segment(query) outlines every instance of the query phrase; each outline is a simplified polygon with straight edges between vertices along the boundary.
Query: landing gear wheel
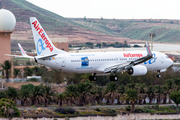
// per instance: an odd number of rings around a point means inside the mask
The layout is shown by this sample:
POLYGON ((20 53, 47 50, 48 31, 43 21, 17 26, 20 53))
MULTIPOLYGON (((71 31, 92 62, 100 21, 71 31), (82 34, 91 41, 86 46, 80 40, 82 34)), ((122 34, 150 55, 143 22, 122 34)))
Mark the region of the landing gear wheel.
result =
POLYGON ((158 73, 157 78, 161 78, 160 70, 157 70, 158 73))
POLYGON ((161 74, 159 74, 158 73, 157 78, 161 78, 161 74))
POLYGON ((118 77, 116 76, 110 76, 110 81, 117 81, 118 79, 118 77))
POLYGON ((118 79, 118 77, 116 76, 114 76, 114 81, 117 81, 118 79))
POLYGON ((89 76, 89 80, 92 81, 96 81, 97 79, 97 77, 95 76, 91 76, 93 75, 89 76))

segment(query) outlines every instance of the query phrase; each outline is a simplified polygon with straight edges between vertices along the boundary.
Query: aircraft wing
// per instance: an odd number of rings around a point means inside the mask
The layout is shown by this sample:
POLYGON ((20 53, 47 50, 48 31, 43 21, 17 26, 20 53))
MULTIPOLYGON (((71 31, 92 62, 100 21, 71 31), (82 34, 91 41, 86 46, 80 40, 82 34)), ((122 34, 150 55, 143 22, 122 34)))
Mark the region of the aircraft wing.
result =
POLYGON ((153 56, 147 43, 146 41, 147 56, 143 57, 133 61, 124 63, 111 66, 104 69, 104 73, 106 73, 115 72, 113 73, 117 72, 129 69, 130 68, 133 66, 140 64, 152 58, 153 56))
POLYGON ((58 54, 49 54, 51 55, 41 56, 36 56, 37 59, 44 60, 48 58, 56 56, 58 54))

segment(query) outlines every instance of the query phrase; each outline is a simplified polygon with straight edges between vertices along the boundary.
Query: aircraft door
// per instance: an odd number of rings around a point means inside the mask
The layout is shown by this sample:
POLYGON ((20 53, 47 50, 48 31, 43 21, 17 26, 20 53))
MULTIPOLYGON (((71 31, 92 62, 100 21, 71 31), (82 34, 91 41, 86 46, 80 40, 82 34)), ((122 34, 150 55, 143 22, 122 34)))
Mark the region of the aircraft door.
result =
POLYGON ((161 56, 161 63, 164 63, 164 58, 165 57, 161 56))
POLYGON ((65 58, 62 58, 62 63, 61 67, 65 67, 66 63, 66 62, 65 58))

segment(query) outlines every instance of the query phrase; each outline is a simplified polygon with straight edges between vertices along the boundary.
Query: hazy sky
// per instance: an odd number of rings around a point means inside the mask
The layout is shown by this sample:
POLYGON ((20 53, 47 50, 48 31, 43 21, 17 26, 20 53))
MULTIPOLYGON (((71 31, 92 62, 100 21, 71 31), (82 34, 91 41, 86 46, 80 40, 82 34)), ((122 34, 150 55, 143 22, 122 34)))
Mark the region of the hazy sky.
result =
POLYGON ((64 17, 83 18, 86 16, 86 18, 101 18, 101 16, 104 18, 128 19, 157 19, 180 19, 180 0, 26 0, 38 6, 58 14, 64 17))

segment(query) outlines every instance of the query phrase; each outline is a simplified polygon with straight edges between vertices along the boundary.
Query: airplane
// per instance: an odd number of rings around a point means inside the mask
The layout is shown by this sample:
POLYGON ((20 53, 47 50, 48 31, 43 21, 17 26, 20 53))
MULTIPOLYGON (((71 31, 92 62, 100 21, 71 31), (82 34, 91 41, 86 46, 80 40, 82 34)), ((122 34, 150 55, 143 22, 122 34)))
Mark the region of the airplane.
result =
POLYGON ((119 73, 126 72, 132 76, 137 76, 144 75, 149 71, 157 71, 157 77, 160 78, 161 76, 160 72, 166 71, 167 68, 173 64, 173 61, 166 55, 162 53, 153 51, 151 52, 147 42, 145 43, 146 45, 146 50, 148 51, 131 51, 109 52, 99 52, 91 53, 93 52, 83 53, 69 53, 59 49, 55 47, 40 24, 38 20, 34 17, 30 17, 30 22, 34 39, 36 49, 37 53, 37 56, 32 57, 27 55, 21 45, 18 43, 22 56, 12 55, 10 56, 20 57, 31 58, 35 59, 35 62, 59 71, 73 73, 91 73, 93 74, 89 76, 89 80, 93 81, 97 81, 97 76, 101 76, 108 75, 112 73, 114 74, 110 77, 111 82, 112 81, 117 81, 118 79, 119 78, 115 75, 119 73))

